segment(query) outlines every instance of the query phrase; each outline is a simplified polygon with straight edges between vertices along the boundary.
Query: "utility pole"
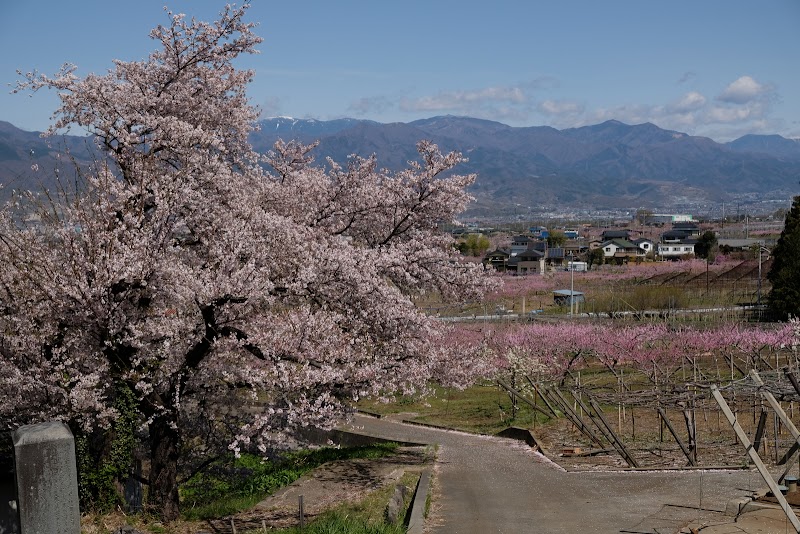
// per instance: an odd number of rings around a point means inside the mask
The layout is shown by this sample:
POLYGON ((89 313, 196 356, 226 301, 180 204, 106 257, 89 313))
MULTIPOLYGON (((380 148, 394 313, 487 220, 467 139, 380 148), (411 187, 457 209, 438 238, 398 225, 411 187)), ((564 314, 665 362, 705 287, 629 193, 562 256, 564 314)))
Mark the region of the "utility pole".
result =
MULTIPOLYGON (((568 261, 568 266, 570 270, 571 274, 571 279, 570 300, 570 318, 573 319, 574 295, 574 274, 575 266, 573 260, 568 261)), ((574 255, 571 253, 569 257, 574 259, 574 255)))

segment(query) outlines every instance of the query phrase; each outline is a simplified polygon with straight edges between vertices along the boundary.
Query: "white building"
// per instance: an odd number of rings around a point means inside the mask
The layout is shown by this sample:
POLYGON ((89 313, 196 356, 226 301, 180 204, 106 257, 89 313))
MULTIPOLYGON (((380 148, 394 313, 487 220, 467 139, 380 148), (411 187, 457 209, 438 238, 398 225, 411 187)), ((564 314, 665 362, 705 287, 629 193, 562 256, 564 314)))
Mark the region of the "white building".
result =
POLYGON ((692 241, 661 243, 657 244, 657 255, 665 259, 671 259, 694 255, 694 248, 696 241, 692 240, 692 241))
POLYGON ((645 216, 644 224, 660 224, 682 222, 695 222, 692 215, 688 214, 653 214, 645 216))

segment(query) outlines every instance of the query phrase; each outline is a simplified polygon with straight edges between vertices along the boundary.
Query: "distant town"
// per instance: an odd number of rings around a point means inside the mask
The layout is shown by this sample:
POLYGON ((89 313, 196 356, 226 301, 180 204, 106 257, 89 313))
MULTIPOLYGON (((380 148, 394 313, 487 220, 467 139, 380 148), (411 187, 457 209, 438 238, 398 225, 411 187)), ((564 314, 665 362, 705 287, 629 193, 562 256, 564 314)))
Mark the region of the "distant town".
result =
POLYGON ((710 247, 703 248, 704 240, 715 245, 720 253, 746 255, 759 247, 772 247, 783 227, 785 210, 778 208, 772 215, 755 216, 742 213, 722 219, 700 220, 688 213, 656 213, 641 209, 631 216, 565 224, 563 217, 549 223, 544 220, 527 225, 520 222, 502 222, 492 225, 472 221, 448 229, 458 241, 463 254, 481 257, 483 263, 500 271, 527 274, 567 269, 584 270, 603 264, 624 264, 630 262, 689 259, 708 256, 710 247))

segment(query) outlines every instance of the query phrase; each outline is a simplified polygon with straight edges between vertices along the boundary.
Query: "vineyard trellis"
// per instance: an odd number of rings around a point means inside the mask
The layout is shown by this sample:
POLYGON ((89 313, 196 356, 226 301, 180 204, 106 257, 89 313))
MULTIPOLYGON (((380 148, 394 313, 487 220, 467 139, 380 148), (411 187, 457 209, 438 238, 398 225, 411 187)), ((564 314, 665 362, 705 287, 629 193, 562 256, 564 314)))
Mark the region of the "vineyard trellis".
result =
MULTIPOLYGON (((563 453, 552 457, 563 463, 589 459, 592 468, 602 465, 635 469, 727 469, 755 467, 796 531, 800 533, 800 523, 780 486, 792 470, 800 471, 796 458, 800 452, 800 432, 793 423, 795 404, 800 398, 799 362, 796 347, 796 324, 787 324, 770 332, 753 329, 731 336, 737 332, 729 327, 727 331, 684 332, 670 347, 706 351, 693 354, 690 350, 671 353, 671 358, 649 359, 609 359, 610 352, 589 345, 586 331, 565 361, 558 374, 540 365, 536 382, 524 372, 524 357, 512 350, 508 370, 513 383, 521 373, 534 395, 532 401, 501 378, 497 382, 515 399, 522 398, 538 413, 557 419, 561 416, 572 433, 533 438, 544 453, 556 443, 563 453), (683 418, 683 432, 672 419, 676 413, 683 418), (607 416, 617 410, 617 428, 607 416), (773 417, 772 436, 768 430, 769 413, 773 417), (640 421, 638 442, 636 434, 636 418, 640 421), (716 333, 728 334, 714 341, 716 333), (539 398, 546 408, 538 407, 539 398)), ((641 355, 643 349, 652 348, 660 329, 640 327, 634 331, 628 330, 618 339, 630 341, 626 346, 618 341, 614 345, 622 354, 641 355)))
POLYGON ((718 390, 767 462, 777 466, 793 462, 800 445, 777 413, 769 408, 764 394, 768 393, 785 406, 789 422, 800 408, 800 388, 792 384, 800 375, 794 322, 767 327, 730 324, 708 328, 667 325, 662 323, 634 324, 565 321, 556 323, 510 324, 492 326, 483 333, 488 351, 495 356, 500 383, 515 399, 524 398, 543 416, 555 421, 536 432, 553 449, 588 449, 581 455, 567 455, 565 461, 575 465, 661 469, 696 467, 745 467, 749 462, 712 391, 718 390), (755 383, 752 372, 758 373, 761 384, 755 383), (773 422, 769 425, 767 411, 773 412, 773 422), (604 451, 590 456, 587 451, 604 451), (607 455, 608 448, 619 454, 607 455))

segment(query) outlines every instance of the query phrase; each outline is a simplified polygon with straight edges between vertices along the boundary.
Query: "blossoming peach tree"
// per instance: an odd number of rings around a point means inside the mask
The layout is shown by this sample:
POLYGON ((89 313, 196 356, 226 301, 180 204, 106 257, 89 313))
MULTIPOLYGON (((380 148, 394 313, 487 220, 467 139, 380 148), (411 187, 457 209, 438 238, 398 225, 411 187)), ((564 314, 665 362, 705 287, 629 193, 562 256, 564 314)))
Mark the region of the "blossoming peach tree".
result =
POLYGON ((179 466, 191 447, 198 447, 197 427, 226 436, 231 448, 266 446, 304 426, 328 426, 345 411, 346 403, 364 396, 412 392, 455 368, 462 379, 466 363, 456 362, 453 347, 435 343, 441 329, 413 305, 413 295, 432 291, 449 300, 477 298, 488 286, 479 266, 459 261, 450 237, 437 232, 438 223, 453 218, 470 200, 465 190, 474 178, 448 172, 463 159, 457 153, 443 155, 433 143, 419 142, 420 159, 398 174, 379 169, 375 158, 352 157, 344 164, 315 165, 310 146, 280 142, 269 155, 255 154, 247 140, 258 116, 244 92, 254 72, 233 67, 235 57, 253 52, 260 41, 244 18, 247 6, 225 8, 213 24, 170 13, 170 23, 150 32, 161 46, 144 61, 118 62, 106 74, 77 77, 74 67, 66 64, 56 76, 28 73, 16 90, 56 89, 61 100, 50 134, 75 125, 91 132, 103 154, 90 169, 81 172, 81 186, 41 202, 31 195, 6 206, 0 214, 0 387, 7 401, 0 405, 0 420, 6 428, 57 417, 87 431, 109 426, 117 415, 113 402, 121 385, 134 392, 149 451, 149 500, 165 520, 177 518, 179 466))

